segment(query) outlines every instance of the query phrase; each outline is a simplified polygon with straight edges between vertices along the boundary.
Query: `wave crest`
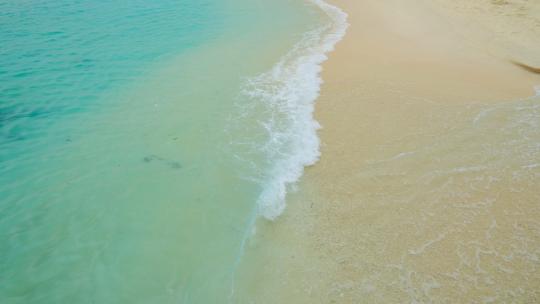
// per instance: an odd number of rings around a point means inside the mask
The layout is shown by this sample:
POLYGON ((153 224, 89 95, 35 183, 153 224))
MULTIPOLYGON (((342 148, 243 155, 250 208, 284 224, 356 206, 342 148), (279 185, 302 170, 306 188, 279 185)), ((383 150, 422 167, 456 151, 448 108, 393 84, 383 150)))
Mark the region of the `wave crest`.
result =
POLYGON ((285 208, 286 204, 285 200, 288 188, 296 183, 303 173, 304 167, 312 165, 318 161, 320 154, 319 148, 320 144, 317 132, 321 125, 313 118, 314 104, 319 94, 322 81, 320 76, 322 63, 328 58, 326 54, 334 49, 334 47, 344 36, 348 27, 347 14, 340 9, 321 0, 310 0, 316 5, 330 18, 328 23, 314 30, 305 33, 303 37, 271 70, 252 78, 248 79, 242 93, 264 110, 265 118, 257 120, 265 135, 265 142, 257 148, 264 155, 266 166, 263 174, 258 180, 263 188, 257 202, 260 214, 266 218, 272 220, 279 216, 285 208))

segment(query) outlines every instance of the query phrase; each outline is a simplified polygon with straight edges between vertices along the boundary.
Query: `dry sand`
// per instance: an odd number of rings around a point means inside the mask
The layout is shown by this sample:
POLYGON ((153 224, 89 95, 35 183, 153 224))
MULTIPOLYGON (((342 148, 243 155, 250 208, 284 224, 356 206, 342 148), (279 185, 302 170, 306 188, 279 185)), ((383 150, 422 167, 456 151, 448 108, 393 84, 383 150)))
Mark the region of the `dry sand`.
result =
POLYGON ((260 222, 258 236, 252 240, 239 275, 248 292, 235 295, 240 303, 540 303, 540 145, 540 100, 533 98, 533 87, 540 84, 540 76, 513 64, 510 59, 532 66, 540 64, 540 6, 529 1, 402 0, 333 0, 335 4, 348 13, 351 25, 347 35, 324 66, 322 95, 317 103, 316 119, 321 123, 322 156, 320 162, 308 169, 297 192, 290 195, 286 213, 274 222, 260 222))

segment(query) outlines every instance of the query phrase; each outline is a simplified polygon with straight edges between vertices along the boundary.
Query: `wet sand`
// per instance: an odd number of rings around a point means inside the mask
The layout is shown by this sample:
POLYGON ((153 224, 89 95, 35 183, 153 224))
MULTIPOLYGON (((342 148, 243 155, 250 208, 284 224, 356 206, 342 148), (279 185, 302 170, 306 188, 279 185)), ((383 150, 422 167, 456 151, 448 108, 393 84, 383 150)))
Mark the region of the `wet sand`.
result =
POLYGON ((351 25, 347 35, 324 65, 322 91, 316 107, 316 118, 324 128, 319 133, 322 142, 320 162, 307 169, 298 191, 288 196, 288 208, 276 222, 260 222, 257 234, 249 244, 244 267, 239 272, 239 281, 247 286, 245 294, 236 294, 238 302, 248 303, 537 303, 540 299, 540 130, 540 98, 534 98, 534 86, 540 84, 538 74, 514 64, 512 60, 535 68, 540 59, 540 42, 533 40, 540 37, 540 15, 536 6, 523 1, 415 1, 366 1, 334 0, 335 4, 348 13, 351 25))

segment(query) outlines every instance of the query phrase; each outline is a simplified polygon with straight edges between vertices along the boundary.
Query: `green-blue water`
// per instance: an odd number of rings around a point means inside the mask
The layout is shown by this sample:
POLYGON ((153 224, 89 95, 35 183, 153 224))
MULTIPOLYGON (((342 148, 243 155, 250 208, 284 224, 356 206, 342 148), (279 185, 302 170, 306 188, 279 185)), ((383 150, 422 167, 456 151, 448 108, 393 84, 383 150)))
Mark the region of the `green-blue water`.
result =
MULTIPOLYGON (((327 17, 312 3, 289 0, 262 1, 252 0, 133 0, 92 1, 86 0, 0 0, 0 303, 226 303, 234 287, 234 271, 242 257, 242 245, 258 212, 258 202, 268 180, 274 180, 276 172, 269 163, 297 148, 294 136, 272 135, 265 122, 281 119, 284 131, 294 118, 275 114, 270 106, 253 106, 254 100, 265 96, 245 93, 248 79, 269 70, 304 37, 304 33, 326 23, 327 17)), ((274 84, 261 83, 264 92, 272 92, 274 84)), ((280 79, 274 87, 283 89, 286 79, 280 79)), ((310 92, 306 104, 313 102, 315 91, 310 92)))

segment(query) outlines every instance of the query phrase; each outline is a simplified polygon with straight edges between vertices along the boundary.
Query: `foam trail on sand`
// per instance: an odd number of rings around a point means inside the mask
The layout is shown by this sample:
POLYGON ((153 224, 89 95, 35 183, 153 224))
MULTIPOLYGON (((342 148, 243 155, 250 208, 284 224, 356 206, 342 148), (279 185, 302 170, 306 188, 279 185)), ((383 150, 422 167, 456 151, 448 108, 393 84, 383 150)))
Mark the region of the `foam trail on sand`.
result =
POLYGON ((305 167, 316 163, 319 158, 319 139, 316 133, 320 126, 313 116, 314 103, 319 95, 322 80, 320 76, 321 64, 328 58, 326 54, 334 49, 334 47, 344 36, 348 27, 347 14, 340 9, 321 0, 310 0, 329 17, 329 22, 314 30, 307 32, 291 51, 284 56, 271 70, 248 80, 243 93, 265 111, 269 117, 258 121, 266 140, 262 147, 257 148, 262 151, 266 160, 265 173, 257 179, 262 184, 263 190, 258 199, 259 214, 270 220, 274 219, 282 213, 286 205, 285 200, 288 187, 294 184, 301 176, 305 167))

